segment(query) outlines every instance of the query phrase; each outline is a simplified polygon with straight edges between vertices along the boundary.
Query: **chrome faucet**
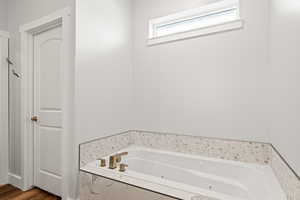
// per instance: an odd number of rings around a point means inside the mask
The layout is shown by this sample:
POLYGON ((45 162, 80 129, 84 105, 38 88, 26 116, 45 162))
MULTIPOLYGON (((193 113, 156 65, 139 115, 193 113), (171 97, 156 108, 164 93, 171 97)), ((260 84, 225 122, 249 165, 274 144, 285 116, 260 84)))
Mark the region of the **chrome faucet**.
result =
POLYGON ((117 164, 121 162, 122 158, 122 156, 128 155, 128 152, 124 152, 122 153, 116 154, 112 156, 109 157, 109 168, 111 169, 115 169, 117 168, 117 164))

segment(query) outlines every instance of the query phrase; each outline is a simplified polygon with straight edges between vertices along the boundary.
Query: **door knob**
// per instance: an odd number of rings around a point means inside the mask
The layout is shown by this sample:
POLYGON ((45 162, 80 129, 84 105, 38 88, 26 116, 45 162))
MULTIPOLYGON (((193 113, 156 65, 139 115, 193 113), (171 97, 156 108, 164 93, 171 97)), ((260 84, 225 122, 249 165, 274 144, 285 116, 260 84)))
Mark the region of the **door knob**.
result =
POLYGON ((31 119, 31 121, 36 122, 38 121, 38 117, 37 116, 33 116, 31 119))

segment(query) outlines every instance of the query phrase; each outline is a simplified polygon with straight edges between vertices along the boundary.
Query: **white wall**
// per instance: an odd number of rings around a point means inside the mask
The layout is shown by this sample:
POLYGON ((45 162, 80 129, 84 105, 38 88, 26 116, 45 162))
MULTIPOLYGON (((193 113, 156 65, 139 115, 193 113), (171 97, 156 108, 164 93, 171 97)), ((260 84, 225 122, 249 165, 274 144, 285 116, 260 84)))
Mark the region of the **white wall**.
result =
MULTIPOLYGON (((13 67, 20 71, 20 41, 19 26, 27 23, 49 14, 67 6, 75 7, 73 0, 42 0, 44 1, 36 0, 8 0, 8 29, 11 35, 10 48, 11 57, 15 64, 13 67)), ((21 175, 21 156, 20 125, 20 80, 11 75, 11 112, 11 122, 12 120, 11 129, 11 142, 10 157, 12 158, 10 164, 10 172, 17 175, 21 175)))
POLYGON ((246 24, 242 30, 233 31, 150 47, 146 45, 148 19, 170 14, 174 12, 202 5, 206 2, 213 1, 193 0, 134 0, 134 65, 135 91, 136 119, 135 128, 156 131, 163 131, 224 138, 243 139, 261 141, 268 141, 267 132, 267 124, 265 102, 265 85, 267 80, 268 30, 268 1, 255 0, 247 1, 241 0, 241 15, 246 24))
POLYGON ((271 75, 272 79, 270 83, 271 93, 270 99, 271 105, 270 109, 271 127, 271 141, 275 146, 283 155, 297 172, 299 175, 300 173, 300 100, 300 34, 300 2, 293 0, 271 0, 271 29, 270 34, 271 38, 270 45, 271 55, 271 75))
POLYGON ((8 175, 8 76, 7 78, 8 70, 8 65, 6 61, 6 59, 8 55, 8 38, 4 36, 3 36, 0 31, 0 139, 0 185, 3 184, 7 183, 8 175))
MULTIPOLYGON (((1 129, 6 128, 2 125, 6 125, 7 121, 7 120, 3 119, 4 116, 6 112, 6 110, 2 111, 4 105, 5 105, 3 101, 5 100, 7 95, 4 90, 4 84, 3 86, 4 80, 2 79, 6 76, 2 73, 6 72, 3 69, 7 68, 7 65, 5 65, 5 56, 7 56, 7 53, 3 52, 4 48, 3 47, 5 44, 5 39, 1 36, 1 32, 0 35, 0 94, 0 119, 1 129)), ((1 138, 0 143, 0 184, 6 183, 7 179, 7 149, 7 144, 2 143, 7 141, 7 138, 6 133, 1 132, 0 135, 1 138)), ((5 0, 0 0, 0 32, 3 31, 7 31, 7 1, 5 0)), ((7 101, 4 102, 7 103, 7 101)))
POLYGON ((132 114, 132 56, 131 51, 132 47, 131 18, 131 0, 77 0, 77 29, 76 33, 77 37, 76 58, 76 123, 77 143, 79 143, 106 135, 126 131, 132 127, 132 122, 131 118, 132 114))
MULTIPOLYGON (((272 141, 298 171, 300 165, 296 149, 299 145, 298 123, 300 107, 298 103, 300 98, 298 85, 299 63, 297 57, 299 50, 299 2, 290 0, 271 0, 271 41, 268 40, 269 28, 269 1, 254 0, 248 1, 241 0, 241 13, 246 26, 241 30, 207 36, 151 47, 146 45, 148 19, 218 0, 131 0, 107 0, 103 1, 93 0, 77 0, 76 95, 76 136, 77 144, 88 140, 134 128, 156 131, 164 131, 216 137, 253 140, 268 141, 268 133, 271 133, 272 141), (271 45, 271 57, 272 65, 268 65, 268 59, 269 41, 271 45), (267 86, 271 87, 272 93, 266 92, 267 86), (266 85, 272 79, 272 84, 266 85)), ((72 0, 8 0, 8 28, 12 36, 11 53, 18 71, 20 58, 19 26, 66 6, 74 4, 72 0)), ((20 124, 19 120, 20 102, 19 81, 12 76, 12 123, 13 142, 11 151, 13 159, 9 166, 12 173, 20 174, 20 124)), ((3 0, 0 0, 0 15, 5 12, 1 11, 3 0)), ((0 16, 0 26, 7 26, 1 20, 0 16)))
POLYGON ((0 0, 0 30, 7 30, 7 0, 0 0))

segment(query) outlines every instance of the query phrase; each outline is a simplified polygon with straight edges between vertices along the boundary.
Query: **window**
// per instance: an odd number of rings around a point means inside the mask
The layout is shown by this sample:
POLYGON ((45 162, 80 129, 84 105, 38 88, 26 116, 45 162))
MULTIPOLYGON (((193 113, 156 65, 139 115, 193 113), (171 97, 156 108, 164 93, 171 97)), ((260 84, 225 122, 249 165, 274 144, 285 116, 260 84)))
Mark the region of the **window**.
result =
POLYGON ((153 19, 149 21, 149 45, 153 44, 165 42, 187 38, 194 37, 207 34, 240 28, 242 27, 242 23, 240 19, 239 10, 239 5, 238 0, 225 0, 220 2, 207 5, 202 7, 181 12, 167 16, 153 19))

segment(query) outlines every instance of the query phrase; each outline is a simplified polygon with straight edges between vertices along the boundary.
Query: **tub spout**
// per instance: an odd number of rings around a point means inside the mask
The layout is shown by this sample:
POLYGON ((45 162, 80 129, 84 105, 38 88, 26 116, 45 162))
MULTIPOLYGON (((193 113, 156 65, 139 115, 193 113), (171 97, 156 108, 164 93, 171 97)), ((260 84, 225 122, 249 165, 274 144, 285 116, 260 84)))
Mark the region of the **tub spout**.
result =
POLYGON ((109 168, 112 169, 116 169, 117 167, 117 163, 120 163, 122 159, 122 156, 128 155, 128 152, 122 152, 124 153, 120 153, 109 157, 109 168))

